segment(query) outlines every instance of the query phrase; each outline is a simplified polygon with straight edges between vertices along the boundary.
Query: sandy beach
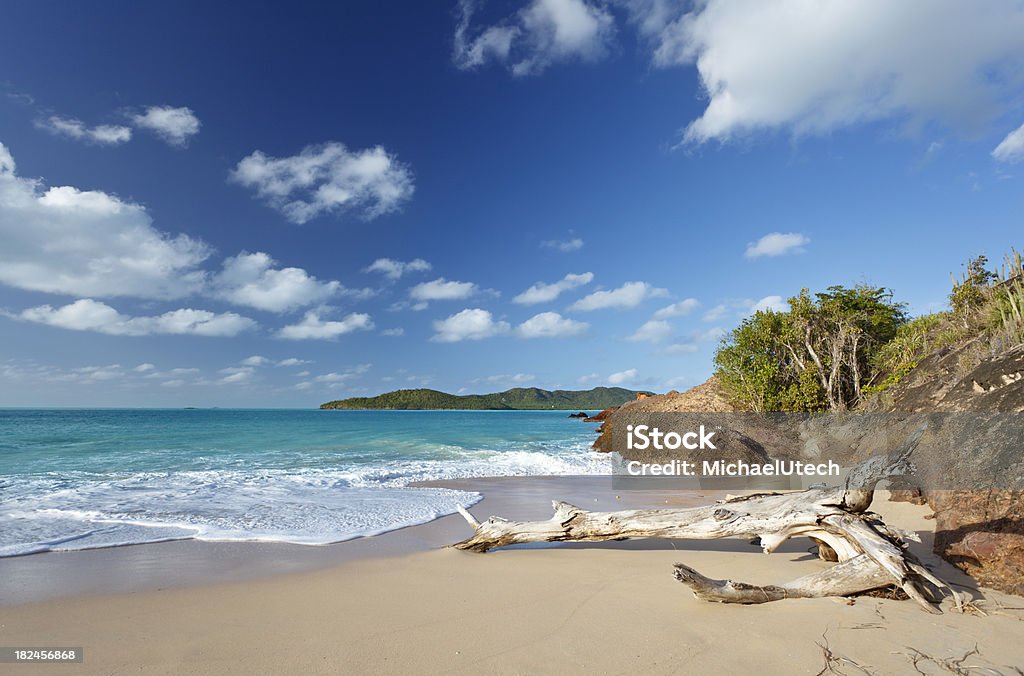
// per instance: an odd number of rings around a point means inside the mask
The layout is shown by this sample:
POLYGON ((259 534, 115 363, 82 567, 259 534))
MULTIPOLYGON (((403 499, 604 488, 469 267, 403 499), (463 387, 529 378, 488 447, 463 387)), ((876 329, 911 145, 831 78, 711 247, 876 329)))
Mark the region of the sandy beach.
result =
MULTIPOLYGON (((394 673, 405 672, 564 673, 568 672, 725 673, 757 669, 767 673, 819 673, 826 665, 824 646, 834 656, 837 673, 914 673, 913 659, 925 674, 942 672, 936 660, 957 659, 977 647, 963 663, 1012 674, 1024 661, 1020 638, 1024 611, 1020 599, 974 587, 970 580, 928 553, 931 527, 927 508, 889 502, 879 493, 874 507, 891 523, 921 533, 923 542, 913 548, 944 577, 966 587, 988 614, 926 614, 911 602, 867 597, 848 603, 838 599, 790 600, 756 606, 721 605, 698 601, 670 575, 673 562, 682 561, 711 576, 760 583, 781 582, 826 566, 806 551, 808 540, 791 541, 771 557, 742 540, 699 542, 638 541, 508 549, 481 555, 441 548, 469 534, 467 525, 457 515, 385 535, 326 547, 184 542, 32 556, 0 561, 0 645, 81 646, 86 657, 82 665, 32 666, 33 673, 394 673), (149 562, 146 575, 125 576, 144 553, 149 562)), ((634 491, 614 495, 606 478, 478 479, 446 485, 482 491, 486 498, 472 509, 479 518, 494 513, 514 518, 547 518, 550 498, 563 497, 595 509, 708 501, 715 495, 666 496, 634 491)))

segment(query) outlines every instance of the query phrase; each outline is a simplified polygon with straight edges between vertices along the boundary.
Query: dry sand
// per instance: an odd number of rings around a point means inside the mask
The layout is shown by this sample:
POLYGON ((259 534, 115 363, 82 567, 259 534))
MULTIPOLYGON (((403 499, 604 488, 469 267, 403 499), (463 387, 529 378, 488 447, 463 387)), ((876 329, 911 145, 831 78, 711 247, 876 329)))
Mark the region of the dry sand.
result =
MULTIPOLYGON (((672 563, 682 560, 709 576, 761 583, 784 581, 828 565, 807 554, 808 540, 794 541, 769 557, 745 541, 678 542, 644 541, 501 550, 481 555, 441 549, 400 553, 402 541, 413 547, 468 535, 468 526, 455 517, 379 538, 374 556, 354 554, 356 542, 336 546, 347 551, 343 562, 303 572, 112 594, 94 594, 0 607, 0 645, 83 646, 86 660, 82 665, 7 667, 6 673, 398 673, 402 672, 523 673, 724 673, 815 674, 825 667, 824 644, 838 660, 835 673, 913 674, 912 655, 955 660, 976 646, 980 652, 962 662, 1010 674, 1024 662, 1024 600, 985 590, 973 592, 990 615, 928 614, 909 602, 861 597, 851 604, 833 599, 791 600, 755 606, 718 605, 697 600, 671 576, 672 563)), ((516 518, 548 517, 547 497, 569 497, 596 510, 664 502, 663 497, 630 492, 617 501, 606 480, 531 479, 472 482, 489 497, 473 509, 479 518, 493 512, 516 518)), ((891 523, 923 534, 925 542, 914 548, 947 579, 970 586, 970 580, 928 554, 931 523, 926 508, 886 501, 880 496, 874 507, 891 523)), ((48 555, 78 562, 89 556, 118 556, 118 550, 48 555)), ((919 656, 919 669, 925 673, 950 673, 919 656)), ((164 546, 166 570, 176 568, 175 547, 164 546)))

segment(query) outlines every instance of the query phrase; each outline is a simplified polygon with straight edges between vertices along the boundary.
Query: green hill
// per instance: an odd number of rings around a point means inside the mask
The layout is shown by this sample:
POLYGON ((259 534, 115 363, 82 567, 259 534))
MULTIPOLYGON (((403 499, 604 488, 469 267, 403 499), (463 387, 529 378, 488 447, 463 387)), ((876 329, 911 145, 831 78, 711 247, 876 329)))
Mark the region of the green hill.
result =
POLYGON ((550 391, 537 388, 516 388, 498 393, 478 395, 454 395, 430 389, 409 389, 393 391, 373 397, 358 397, 328 402, 321 405, 320 409, 380 409, 403 410, 437 410, 450 409, 473 410, 600 410, 620 405, 635 398, 638 392, 622 388, 598 387, 587 391, 572 391, 562 390, 550 391))

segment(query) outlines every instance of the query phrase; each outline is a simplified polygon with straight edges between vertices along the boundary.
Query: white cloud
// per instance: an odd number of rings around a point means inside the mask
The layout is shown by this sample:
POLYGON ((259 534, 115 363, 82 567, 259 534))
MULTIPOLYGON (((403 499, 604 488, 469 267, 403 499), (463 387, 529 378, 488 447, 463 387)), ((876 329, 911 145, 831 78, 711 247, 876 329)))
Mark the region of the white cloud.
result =
POLYGON ((656 319, 664 319, 689 315, 694 310, 701 305, 695 298, 688 298, 660 309, 655 312, 653 316, 656 319))
POLYGON ((375 327, 369 314, 360 313, 352 313, 337 321, 322 319, 317 311, 310 311, 305 314, 304 318, 300 322, 284 327, 277 332, 277 336, 284 339, 296 340, 317 339, 329 340, 354 331, 363 330, 370 330, 375 327))
POLYGON ((102 145, 116 145, 127 142, 131 139, 132 132, 129 127, 118 125, 101 125, 90 127, 80 120, 55 115, 35 122, 35 126, 56 135, 102 145))
POLYGON ((1014 0, 996 0, 980 4, 949 0, 826 2, 794 2, 790 0, 705 0, 687 12, 689 5, 670 5, 661 2, 633 3, 634 21, 654 46, 654 63, 660 66, 695 64, 708 97, 707 110, 686 128, 685 141, 727 140, 738 135, 764 129, 788 129, 797 134, 820 133, 873 120, 896 119, 921 124, 931 121, 975 126, 996 116, 1007 97, 1000 95, 1000 83, 1013 82, 1024 61, 1024 7, 1014 0))
POLYGON ((804 246, 810 243, 809 238, 799 233, 787 233, 773 232, 763 236, 756 241, 748 244, 744 254, 746 258, 755 258, 764 256, 773 257, 789 254, 796 254, 805 252, 804 246))
POLYGON ((409 296, 414 300, 423 302, 445 300, 458 300, 467 298, 477 293, 479 289, 475 283, 467 282, 449 281, 442 277, 431 281, 418 284, 409 290, 409 296))
POLYGON ((589 324, 563 317, 555 312, 544 312, 527 319, 516 328, 516 332, 519 337, 528 339, 539 338, 552 338, 567 337, 581 334, 589 328, 589 324))
POLYGON ((153 228, 151 219, 143 207, 100 191, 84 191, 68 186, 42 189, 39 181, 17 177, 13 157, 4 145, 0 144, 0 266, 0 282, 23 289, 80 296, 133 296, 145 298, 177 298, 196 292, 204 284, 204 274, 195 268, 210 254, 207 245, 185 235, 170 236, 153 228))
POLYGON ((584 246, 584 241, 580 238, 573 238, 568 240, 546 240, 541 242, 541 247, 554 249, 564 253, 574 252, 579 250, 584 246))
POLYGON ((156 106, 150 106, 141 114, 132 115, 132 121, 137 127, 152 131, 169 144, 180 147, 186 145, 191 137, 199 132, 201 123, 192 110, 186 107, 156 106))
POLYGON ((260 355, 254 355, 244 359, 240 362, 243 366, 252 367, 259 367, 268 365, 272 365, 280 367, 289 367, 298 366, 310 363, 310 361, 292 357, 277 361, 271 359, 260 355))
POLYGON ((653 319, 646 322, 633 333, 627 340, 638 342, 649 342, 653 343, 662 342, 670 336, 672 330, 670 324, 666 321, 653 319))
POLYGON ((705 312, 701 320, 708 323, 720 321, 728 315, 728 307, 724 304, 719 304, 705 312))
POLYGON ((689 340, 669 345, 663 351, 668 354, 684 354, 698 352, 701 343, 718 342, 726 333, 721 327, 713 327, 703 331, 697 331, 692 334, 689 340))
POLYGON ((243 252, 238 255, 224 260, 222 271, 212 279, 213 295, 236 304, 273 312, 283 312, 325 301, 340 293, 365 296, 366 290, 360 292, 348 290, 337 281, 320 281, 302 269, 293 267, 275 268, 276 262, 268 254, 260 252, 252 253, 243 252))
POLYGON ((231 174, 231 179, 244 186, 255 189, 258 196, 293 222, 301 224, 324 213, 355 212, 367 220, 397 210, 414 192, 412 175, 408 168, 380 146, 352 152, 341 143, 331 142, 317 146, 307 146, 297 155, 280 158, 270 157, 258 150, 241 160, 231 174))
POLYGON ((533 0, 517 13, 498 24, 481 29, 474 29, 471 24, 477 3, 472 0, 461 0, 460 5, 461 16, 456 29, 453 54, 453 60, 460 69, 472 69, 493 61, 507 66, 514 75, 522 76, 540 73, 555 63, 576 60, 591 62, 597 61, 609 51, 615 32, 614 19, 604 6, 585 0, 533 0))
POLYGON ((1024 123, 1021 126, 1007 135, 992 152, 992 156, 997 160, 1004 162, 1016 162, 1024 159, 1024 123))
POLYGON ((638 369, 633 368, 614 373, 608 376, 607 382, 612 385, 617 385, 628 384, 634 381, 638 376, 638 369))
POLYGON ((770 295, 762 298, 754 303, 750 311, 751 314, 761 311, 782 312, 787 312, 789 309, 788 303, 779 295, 770 295))
POLYGON ((579 311, 591 311, 609 308, 616 308, 620 309, 636 307, 648 298, 663 296, 667 293, 664 289, 655 288, 645 282, 633 281, 635 282, 627 282, 617 289, 598 291, 590 294, 571 305, 569 309, 579 311))
POLYGON ((590 283, 594 276, 590 271, 580 274, 569 273, 560 281, 548 284, 543 282, 537 282, 525 291, 512 299, 515 304, 529 305, 553 301, 564 292, 590 283))
POLYGON ((118 363, 104 366, 90 366, 73 369, 70 375, 70 380, 80 380, 96 382, 113 380, 123 378, 125 374, 118 363))
POLYGON ((366 272, 378 272, 384 274, 388 279, 397 280, 407 273, 428 271, 432 269, 431 263, 418 258, 405 262, 388 258, 378 258, 363 271, 366 272))
MULTIPOLYGON (((331 372, 318 375, 308 380, 300 382, 294 386, 296 389, 303 390, 309 389, 317 385, 326 386, 330 388, 336 388, 357 378, 361 375, 369 371, 372 366, 370 363, 363 363, 340 372, 331 372)), ((310 374, 307 371, 297 375, 307 378, 310 374)))
POLYGON ((693 334, 694 341, 702 342, 716 342, 722 338, 726 333, 726 331, 720 327, 713 327, 703 331, 698 331, 693 334))
POLYGON ((134 367, 133 371, 140 373, 143 373, 155 370, 156 366, 151 363, 143 363, 134 367))
POLYGON ((219 373, 223 374, 222 378, 218 379, 217 383, 222 384, 237 384, 249 382, 254 374, 254 368, 247 366, 241 367, 230 367, 219 370, 219 373))
POLYGON ((156 316, 126 316, 106 304, 90 299, 80 299, 70 304, 56 308, 46 305, 28 309, 13 317, 23 320, 72 330, 91 331, 114 335, 139 336, 157 334, 216 336, 230 337, 255 327, 256 323, 250 319, 231 312, 216 314, 210 311, 190 309, 179 309, 156 316))
POLYGON ((536 376, 534 374, 522 373, 518 373, 514 374, 501 374, 489 376, 483 380, 485 380, 490 383, 513 384, 522 385, 536 380, 536 376))
POLYGON ((400 327, 385 329, 380 332, 380 335, 388 337, 399 337, 404 335, 404 329, 400 327))
POLYGON ((436 342, 457 342, 465 340, 478 340, 506 333, 510 330, 510 326, 507 322, 494 320, 490 312, 479 308, 465 309, 442 320, 435 321, 433 325, 436 333, 431 339, 436 342))

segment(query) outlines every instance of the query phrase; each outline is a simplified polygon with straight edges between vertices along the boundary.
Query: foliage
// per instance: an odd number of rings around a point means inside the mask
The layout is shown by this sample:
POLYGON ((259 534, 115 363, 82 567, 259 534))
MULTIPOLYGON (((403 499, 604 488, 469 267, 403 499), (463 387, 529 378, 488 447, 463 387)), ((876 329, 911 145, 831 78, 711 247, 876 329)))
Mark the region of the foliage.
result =
POLYGON ((728 394, 744 407, 756 411, 799 411, 842 410, 858 402, 863 396, 862 388, 871 376, 873 359, 881 347, 894 338, 899 328, 907 320, 903 305, 893 301, 891 292, 884 288, 863 284, 852 288, 834 286, 812 296, 806 288, 789 300, 790 310, 786 312, 759 312, 748 318, 724 340, 715 356, 716 372, 728 394))
POLYGON ((635 398, 637 392, 622 388, 598 387, 587 391, 545 390, 537 388, 515 388, 500 393, 477 395, 454 395, 430 389, 409 389, 393 391, 373 397, 359 397, 333 401, 320 405, 321 409, 379 409, 414 410, 601 410, 622 404, 635 398))
POLYGON ((871 364, 873 371, 870 381, 863 389, 863 394, 867 396, 884 391, 898 383, 917 366, 921 359, 935 350, 954 344, 963 338, 965 332, 952 324, 952 312, 937 312, 916 318, 899 327, 893 339, 881 346, 874 356, 871 364))
POLYGON ((980 255, 965 263, 965 271, 959 280, 953 277, 953 288, 949 296, 949 303, 953 313, 957 316, 968 326, 972 317, 985 302, 987 296, 986 291, 996 279, 996 275, 987 269, 988 260, 986 256, 980 255))
POLYGON ((1005 258, 1005 265, 996 277, 996 281, 990 289, 987 309, 994 342, 1001 344, 992 346, 1005 348, 1014 346, 1024 342, 1024 263, 1019 252, 1014 251, 1005 258))

